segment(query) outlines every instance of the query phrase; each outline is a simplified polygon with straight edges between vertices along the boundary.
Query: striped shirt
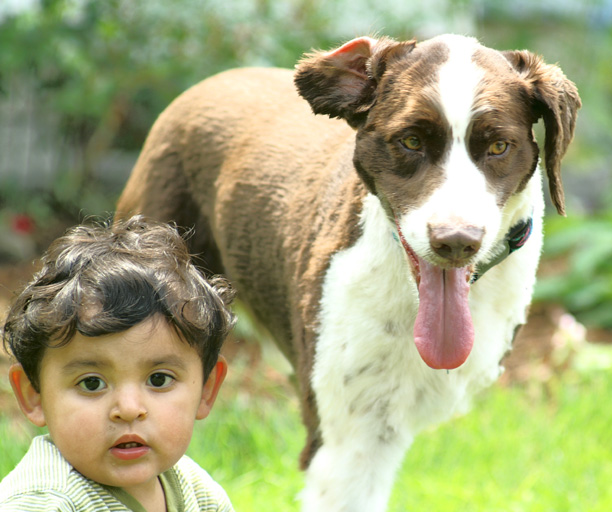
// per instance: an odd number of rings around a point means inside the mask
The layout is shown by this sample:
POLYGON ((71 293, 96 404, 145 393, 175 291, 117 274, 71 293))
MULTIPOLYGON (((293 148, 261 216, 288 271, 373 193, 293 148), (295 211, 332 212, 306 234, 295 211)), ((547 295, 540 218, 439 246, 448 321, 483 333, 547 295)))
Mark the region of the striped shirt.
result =
MULTIPOLYGON (((0 512, 27 512, 45 511, 78 512, 120 511, 145 512, 143 507, 127 493, 119 488, 101 485, 83 476, 67 462, 47 435, 34 438, 29 450, 14 470, 5 477, 0 484, 0 512)), ((187 456, 183 456, 174 467, 160 475, 166 498, 168 512, 233 512, 232 506, 224 490, 199 466, 187 456)))

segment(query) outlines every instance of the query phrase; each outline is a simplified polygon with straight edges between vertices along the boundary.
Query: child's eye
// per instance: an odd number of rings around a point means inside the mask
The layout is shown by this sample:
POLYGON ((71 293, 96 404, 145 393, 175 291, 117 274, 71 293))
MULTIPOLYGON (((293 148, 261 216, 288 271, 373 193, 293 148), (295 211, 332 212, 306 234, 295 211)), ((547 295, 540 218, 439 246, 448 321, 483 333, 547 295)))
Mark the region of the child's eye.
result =
POLYGON ((85 391, 92 392, 100 391, 106 388, 106 384, 100 377, 92 376, 88 376, 78 382, 78 386, 85 391))
POLYGON ((147 384, 153 387, 158 388, 164 388, 169 386, 173 383, 175 379, 170 375, 165 373, 157 372, 151 375, 148 379, 147 384))

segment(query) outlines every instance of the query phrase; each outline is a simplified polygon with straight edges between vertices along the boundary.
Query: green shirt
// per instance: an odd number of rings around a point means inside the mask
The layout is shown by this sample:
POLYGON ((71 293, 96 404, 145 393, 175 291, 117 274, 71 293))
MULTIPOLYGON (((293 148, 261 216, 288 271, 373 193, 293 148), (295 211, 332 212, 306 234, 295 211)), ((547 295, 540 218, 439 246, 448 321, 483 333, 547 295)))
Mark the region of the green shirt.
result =
MULTIPOLYGON (((0 484, 0 511, 5 512, 15 512, 58 511, 65 512, 86 511, 90 512, 117 511, 145 512, 144 508, 132 497, 120 488, 105 486, 86 478, 77 471, 65 460, 48 435, 35 437, 25 456, 11 473, 4 478, 0 484)), ((233 512, 232 506, 225 492, 207 473, 188 457, 184 455, 174 467, 160 475, 165 494, 168 512, 233 512)))

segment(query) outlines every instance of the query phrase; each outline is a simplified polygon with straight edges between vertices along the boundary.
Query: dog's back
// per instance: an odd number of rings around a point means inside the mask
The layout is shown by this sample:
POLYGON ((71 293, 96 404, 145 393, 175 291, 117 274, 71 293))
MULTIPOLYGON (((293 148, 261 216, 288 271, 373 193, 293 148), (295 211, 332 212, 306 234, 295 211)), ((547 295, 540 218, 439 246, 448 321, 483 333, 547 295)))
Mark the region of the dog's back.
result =
POLYGON ((354 147, 354 132, 342 121, 313 115, 307 103, 297 95, 290 70, 247 68, 221 73, 196 85, 177 98, 159 117, 154 125, 117 206, 118 215, 136 212, 189 227, 195 226, 192 248, 210 273, 225 273, 240 291, 240 297, 274 336, 285 355, 297 367, 299 358, 292 342, 304 345, 292 333, 292 311, 302 311, 307 323, 313 323, 318 294, 311 282, 320 279, 328 260, 322 258, 346 246, 356 237, 357 214, 365 189, 350 164, 354 147))

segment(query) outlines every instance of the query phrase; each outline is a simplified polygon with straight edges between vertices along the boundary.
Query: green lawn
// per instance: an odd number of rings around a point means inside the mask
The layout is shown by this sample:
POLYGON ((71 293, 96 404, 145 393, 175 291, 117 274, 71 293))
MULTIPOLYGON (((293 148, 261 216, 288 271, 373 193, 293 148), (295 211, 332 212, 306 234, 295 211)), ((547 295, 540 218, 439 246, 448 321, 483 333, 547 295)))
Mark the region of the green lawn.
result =
MULTIPOLYGON (((477 400, 471 413, 419 436, 407 456, 395 486, 389 511, 424 510, 439 512, 502 511, 515 512, 609 512, 612 508, 612 370, 595 368, 588 371, 570 371, 548 382, 524 387, 494 387, 477 400)), ((300 422, 296 399, 280 385, 255 383, 257 394, 251 394, 244 384, 233 384, 230 379, 211 416, 204 422, 198 423, 189 454, 204 466, 225 487, 238 512, 269 510, 287 512, 300 510, 296 497, 302 485, 302 476, 297 467, 297 459, 302 445, 304 432, 300 422)), ((24 422, 11 422, 5 417, 0 423, 0 476, 6 475, 26 449, 31 431, 24 422)))

